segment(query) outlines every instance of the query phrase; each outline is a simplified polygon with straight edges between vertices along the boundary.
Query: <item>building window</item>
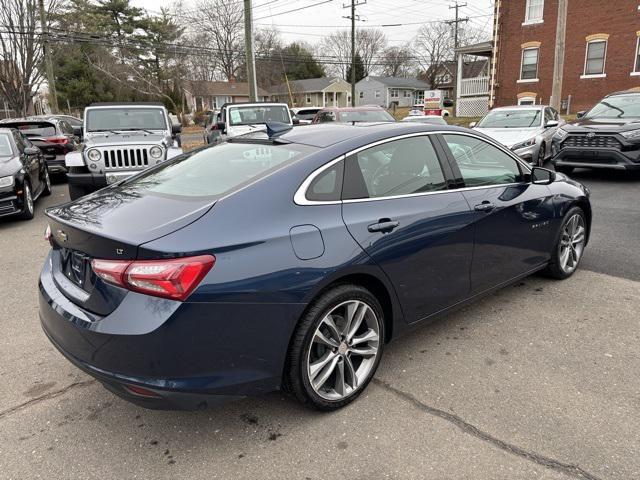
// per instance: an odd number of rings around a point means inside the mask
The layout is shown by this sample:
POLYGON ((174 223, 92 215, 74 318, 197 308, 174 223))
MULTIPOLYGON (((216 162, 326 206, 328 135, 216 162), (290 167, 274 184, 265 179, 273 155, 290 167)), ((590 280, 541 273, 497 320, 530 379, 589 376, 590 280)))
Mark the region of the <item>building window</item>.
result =
POLYGON ((533 97, 522 97, 518 99, 518 105, 535 105, 535 98, 533 97))
POLYGON ((359 98, 362 99, 364 98, 364 93, 365 92, 361 91, 359 93, 359 98))
POLYGON ((411 96, 411 91, 407 90, 404 90, 403 94, 404 98, 410 98, 411 96))
POLYGON ((375 90, 374 92, 374 96, 375 98, 379 98, 380 96, 380 92, 379 90, 375 90))
POLYGON ((603 75, 605 72, 605 63, 607 44, 607 40, 599 40, 595 41, 587 42, 584 74, 585 76, 592 75, 603 75))
POLYGON ((527 0, 526 4, 525 19, 525 23, 535 23, 542 22, 543 20, 544 0, 527 0))
POLYGON ((452 78, 451 74, 447 73, 443 73, 445 74, 440 74, 436 75, 435 79, 435 83, 438 85, 447 84, 451 83, 452 79, 452 78))
POLYGON ((311 96, 307 94, 306 97, 306 103, 308 104, 312 103, 312 101, 311 96))
POLYGON ((399 98, 399 91, 396 89, 391 89, 390 92, 390 97, 393 98, 399 98))
POLYGON ((640 36, 639 36, 637 41, 636 50, 635 60, 634 73, 640 73, 640 36))
POLYGON ((534 80, 538 78, 538 66, 539 48, 527 48, 522 51, 521 71, 520 80, 534 80))

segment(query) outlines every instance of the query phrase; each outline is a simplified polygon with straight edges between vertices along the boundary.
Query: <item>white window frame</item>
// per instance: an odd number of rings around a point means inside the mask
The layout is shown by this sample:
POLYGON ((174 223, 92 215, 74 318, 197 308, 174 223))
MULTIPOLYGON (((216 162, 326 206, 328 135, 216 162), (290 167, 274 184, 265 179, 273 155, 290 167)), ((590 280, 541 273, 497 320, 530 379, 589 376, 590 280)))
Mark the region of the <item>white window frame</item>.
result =
POLYGON ((394 88, 389 90, 390 91, 389 96, 390 94, 390 98, 395 98, 393 99, 399 98, 399 90, 394 88))
POLYGON ((544 19, 544 8, 545 4, 544 0, 540 0, 542 5, 542 10, 540 18, 530 18, 530 12, 531 4, 532 0, 526 0, 525 7, 525 20, 522 25, 538 24, 543 23, 544 19))
POLYGON ((363 99, 364 97, 364 91, 361 91, 358 93, 359 99, 363 99))
POLYGON ((375 90, 374 93, 374 97, 376 98, 380 98, 380 92, 379 90, 375 90))
POLYGON ((518 83, 531 83, 539 81, 539 73, 540 51, 540 47, 530 47, 522 49, 521 55, 521 60, 520 73, 518 83), (525 52, 531 50, 537 50, 536 61, 536 74, 535 78, 530 79, 526 79, 522 78, 524 62, 524 58, 525 52))
POLYGON ((534 97, 526 96, 528 97, 523 97, 519 98, 517 104, 520 105, 536 105, 536 98, 534 97), (526 103, 522 103, 524 102, 528 102, 526 103), (532 103, 528 103, 529 102, 533 102, 532 103))
MULTIPOLYGON (((631 73, 632 76, 640 76, 640 69, 638 68, 640 65, 639 57, 640 53, 640 36, 638 36, 636 44, 636 48, 635 52, 633 69, 631 73)), ((640 5, 639 8, 640 10, 640 5)))
POLYGON ((597 40, 592 40, 586 43, 583 73, 580 78, 582 79, 597 78, 606 78, 606 62, 608 50, 608 39, 595 39, 597 40), (592 74, 587 74, 586 70, 589 46, 595 43, 605 43, 603 62, 602 73, 592 74))

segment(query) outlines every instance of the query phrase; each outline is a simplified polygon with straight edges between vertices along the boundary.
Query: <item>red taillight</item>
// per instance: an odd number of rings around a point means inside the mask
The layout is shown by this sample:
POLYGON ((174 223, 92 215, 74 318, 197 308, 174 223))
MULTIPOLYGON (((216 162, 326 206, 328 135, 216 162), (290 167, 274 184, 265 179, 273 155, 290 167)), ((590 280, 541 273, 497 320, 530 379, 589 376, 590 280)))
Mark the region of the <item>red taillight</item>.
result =
POLYGON ((216 258, 210 254, 201 256, 163 260, 124 261, 118 260, 105 260, 93 259, 92 264, 93 270, 102 280, 130 290, 155 296, 183 301, 187 298, 213 266, 216 258))
POLYGON ((44 239, 51 244, 52 244, 52 234, 51 229, 49 224, 47 224, 44 235, 44 239))
POLYGON ((49 137, 45 139, 48 143, 52 143, 62 145, 66 145, 69 141, 67 137, 63 136, 57 136, 53 137, 49 137))
POLYGON ((125 385, 125 388, 135 395, 152 398, 162 398, 158 394, 150 390, 140 387, 133 385, 125 385))

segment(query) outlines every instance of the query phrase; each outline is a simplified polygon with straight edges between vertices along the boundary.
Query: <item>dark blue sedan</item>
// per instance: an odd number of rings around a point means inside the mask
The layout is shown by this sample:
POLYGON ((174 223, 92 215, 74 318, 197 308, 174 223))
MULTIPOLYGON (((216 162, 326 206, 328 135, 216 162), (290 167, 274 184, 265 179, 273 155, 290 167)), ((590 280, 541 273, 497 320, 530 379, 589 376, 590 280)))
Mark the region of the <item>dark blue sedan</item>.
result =
POLYGON ((68 360, 103 383, 111 391, 135 403, 152 408, 204 408, 221 401, 285 388, 308 405, 327 410, 339 408, 354 400, 368 385, 381 359, 384 345, 398 335, 539 270, 557 279, 567 278, 576 270, 590 235, 591 213, 588 189, 564 176, 538 167, 532 169, 508 150, 482 134, 456 127, 388 123, 379 125, 323 125, 253 134, 186 154, 84 198, 48 210, 50 251, 40 277, 40 316, 45 333, 68 360))

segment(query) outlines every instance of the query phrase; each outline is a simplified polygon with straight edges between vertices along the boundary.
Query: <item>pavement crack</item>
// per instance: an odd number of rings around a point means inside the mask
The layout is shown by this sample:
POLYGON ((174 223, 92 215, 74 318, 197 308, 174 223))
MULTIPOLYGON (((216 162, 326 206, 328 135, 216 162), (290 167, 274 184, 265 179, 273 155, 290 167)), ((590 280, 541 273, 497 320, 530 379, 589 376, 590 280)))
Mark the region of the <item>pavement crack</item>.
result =
POLYGON ((36 404, 62 395, 73 389, 85 387, 96 383, 96 380, 91 379, 91 380, 80 381, 72 383, 61 389, 47 393, 29 400, 23 403, 14 406, 0 412, 0 420, 7 416, 36 404))
POLYGON ((565 463, 538 453, 526 450, 522 448, 499 439, 490 434, 467 422, 459 416, 437 408, 427 405, 411 394, 395 387, 383 380, 373 377, 372 382, 412 405, 422 411, 431 415, 436 416, 457 426, 462 431, 513 455, 520 457, 552 470, 577 478, 587 480, 601 480, 600 478, 583 469, 577 465, 565 463))

